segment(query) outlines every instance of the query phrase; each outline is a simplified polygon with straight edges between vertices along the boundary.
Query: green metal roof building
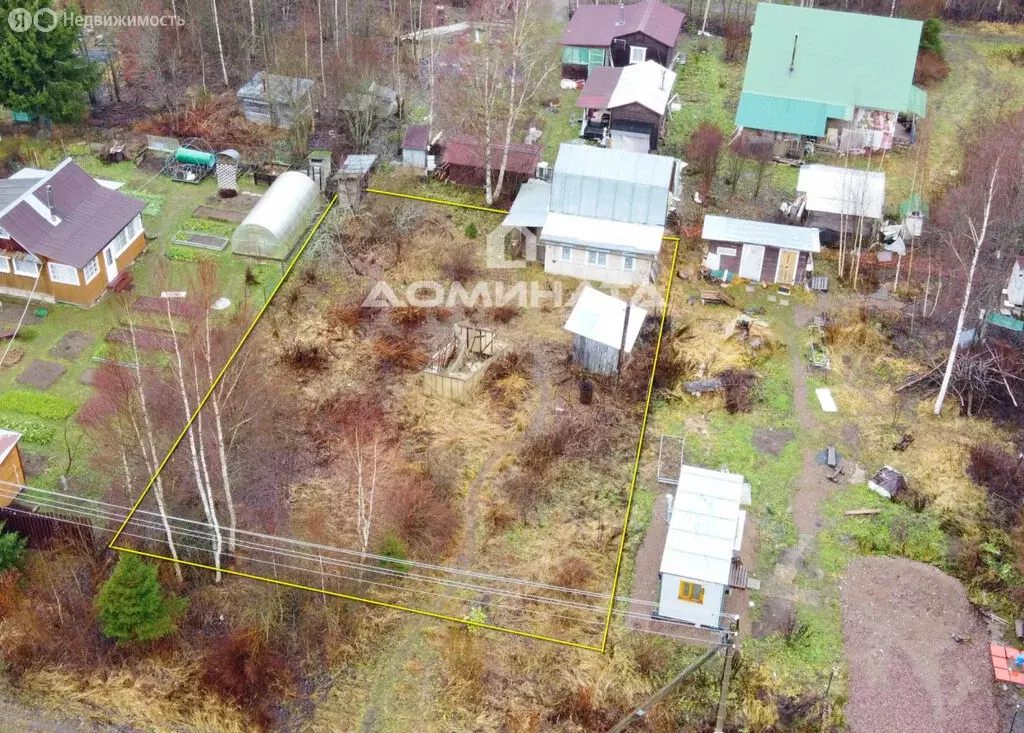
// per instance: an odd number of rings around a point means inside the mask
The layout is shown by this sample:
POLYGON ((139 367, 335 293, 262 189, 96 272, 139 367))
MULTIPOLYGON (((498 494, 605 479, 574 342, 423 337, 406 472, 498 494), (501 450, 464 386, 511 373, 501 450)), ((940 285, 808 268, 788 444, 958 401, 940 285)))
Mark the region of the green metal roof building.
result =
POLYGON ((926 93, 912 84, 923 23, 916 21, 776 4, 759 3, 756 12, 743 86, 736 117, 736 126, 815 137, 825 136, 827 119, 852 120, 856 108, 925 115, 926 93))

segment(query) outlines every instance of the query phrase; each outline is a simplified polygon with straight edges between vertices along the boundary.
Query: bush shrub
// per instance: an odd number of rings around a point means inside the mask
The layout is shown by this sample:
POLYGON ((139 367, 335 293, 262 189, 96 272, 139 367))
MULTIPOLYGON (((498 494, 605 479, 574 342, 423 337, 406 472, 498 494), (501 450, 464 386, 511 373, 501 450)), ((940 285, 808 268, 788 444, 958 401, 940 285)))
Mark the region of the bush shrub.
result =
POLYGON ((435 557, 443 552, 451 543, 460 525, 459 515, 426 479, 413 477, 389 498, 388 518, 396 536, 405 542, 412 556, 435 557))
POLYGON ((13 531, 4 531, 5 524, 0 521, 0 572, 4 572, 15 566, 19 561, 27 543, 27 538, 13 531))
POLYGON ((421 369, 425 366, 428 360, 426 356, 419 347, 406 338, 386 335, 373 341, 372 350, 378 361, 378 368, 382 371, 405 370, 409 371, 421 369))
POLYGON ((323 371, 328 366, 328 353, 317 344, 295 343, 284 350, 284 360, 294 368, 307 371, 323 371))
POLYGON ((36 329, 28 327, 22 327, 17 334, 17 340, 22 342, 31 343, 37 338, 39 333, 36 329))
POLYGON ((252 713, 261 727, 266 728, 273 722, 272 701, 274 692, 289 675, 288 667, 282 657, 267 646, 260 634, 250 631, 241 631, 233 633, 215 643, 204 661, 203 681, 224 699, 252 713))
POLYGON ((950 66, 940 55, 933 51, 926 49, 921 49, 918 54, 913 79, 915 84, 927 88, 939 83, 947 77, 950 71, 950 66))
POLYGON ((1019 458, 997 447, 986 444, 976 444, 970 450, 970 458, 967 470, 969 476, 987 490, 989 510, 995 521, 1004 528, 1012 528, 1021 518, 1021 512, 1024 508, 1024 466, 1019 458))
POLYGON ((478 235, 478 230, 476 225, 474 222, 470 222, 465 226, 464 231, 466 237, 470 239, 476 239, 478 235))
POLYGON ((596 574, 591 564, 581 557, 572 556, 565 559, 559 564, 552 578, 552 584, 561 587, 582 590, 592 581, 596 574))
POLYGON ((76 412, 78 406, 76 402, 52 393, 14 389, 0 393, 0 410, 8 411, 49 420, 65 420, 76 412))
POLYGON ((22 434, 24 442, 36 445, 49 445, 55 437, 56 432, 54 427, 34 419, 7 415, 0 415, 0 428, 14 431, 22 434))
POLYGON ((408 560, 408 549, 406 544, 403 540, 393 533, 388 533, 380 544, 376 554, 390 558, 392 560, 383 560, 379 561, 379 566, 400 572, 408 572, 412 568, 408 563, 403 561, 408 560))

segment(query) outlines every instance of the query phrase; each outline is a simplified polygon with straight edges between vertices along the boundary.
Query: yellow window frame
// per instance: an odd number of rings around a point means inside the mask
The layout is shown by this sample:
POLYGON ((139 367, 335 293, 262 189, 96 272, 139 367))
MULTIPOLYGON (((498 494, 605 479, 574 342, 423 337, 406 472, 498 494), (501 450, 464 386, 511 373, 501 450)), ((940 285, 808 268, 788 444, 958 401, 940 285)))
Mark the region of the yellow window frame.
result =
POLYGON ((683 601, 699 604, 703 604, 704 600, 704 587, 700 584, 688 581, 680 581, 678 597, 683 601))

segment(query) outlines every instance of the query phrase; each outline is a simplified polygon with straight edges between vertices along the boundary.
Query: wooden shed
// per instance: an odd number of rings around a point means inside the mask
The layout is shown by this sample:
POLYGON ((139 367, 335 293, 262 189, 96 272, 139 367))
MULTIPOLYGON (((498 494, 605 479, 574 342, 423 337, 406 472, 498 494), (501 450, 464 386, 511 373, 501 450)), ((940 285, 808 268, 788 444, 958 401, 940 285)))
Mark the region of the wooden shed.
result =
POLYGON ((25 475, 20 450, 18 444, 21 438, 21 434, 10 430, 0 429, 0 506, 5 507, 10 505, 17 496, 25 482, 25 475))
POLYGON ((573 360, 590 373, 612 376, 618 372, 621 352, 623 365, 636 341, 647 315, 647 311, 587 286, 580 295, 564 327, 568 331, 573 334, 573 360))
MULTIPOLYGON (((455 183, 468 186, 484 186, 486 179, 486 155, 484 143, 478 139, 463 135, 459 135, 446 142, 443 158, 442 176, 455 183)), ((506 165, 505 190, 514 197, 522 184, 535 175, 543 150, 542 146, 531 144, 511 144, 506 165)), ((491 148, 490 155, 492 180, 496 182, 503 152, 501 143, 494 143, 491 148)), ((495 192, 496 196, 502 192, 495 192)))
POLYGON ((704 221, 701 237, 708 241, 708 253, 703 264, 710 270, 722 273, 729 273, 756 282, 791 284, 802 284, 813 269, 813 254, 820 252, 820 232, 815 228, 792 226, 711 215, 706 215, 704 221))

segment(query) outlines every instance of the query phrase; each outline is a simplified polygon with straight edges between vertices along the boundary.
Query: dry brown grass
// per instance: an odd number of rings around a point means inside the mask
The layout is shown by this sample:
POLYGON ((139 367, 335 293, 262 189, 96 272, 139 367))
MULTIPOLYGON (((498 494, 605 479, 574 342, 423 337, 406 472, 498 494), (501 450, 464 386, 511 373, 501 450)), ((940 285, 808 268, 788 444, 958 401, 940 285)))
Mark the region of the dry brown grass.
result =
POLYGON ((184 727, 188 729, 246 733, 252 730, 252 723, 243 713, 225 705, 214 693, 204 690, 193 681, 199 673, 193 662, 166 660, 148 660, 128 668, 98 671, 87 675, 69 673, 59 669, 36 670, 28 672, 21 681, 21 688, 26 692, 59 699, 87 710, 92 709, 98 721, 105 722, 104 710, 136 726, 155 731, 176 731, 184 727))

